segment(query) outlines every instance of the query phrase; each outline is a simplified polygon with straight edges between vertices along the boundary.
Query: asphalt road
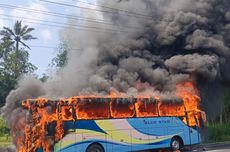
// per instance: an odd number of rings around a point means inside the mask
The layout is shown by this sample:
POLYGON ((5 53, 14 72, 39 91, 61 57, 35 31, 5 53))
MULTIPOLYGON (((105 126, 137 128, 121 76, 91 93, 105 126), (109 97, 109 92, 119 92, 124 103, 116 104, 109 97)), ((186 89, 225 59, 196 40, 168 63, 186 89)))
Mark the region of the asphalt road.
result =
POLYGON ((230 142, 224 142, 222 143, 218 143, 206 144, 202 145, 198 148, 196 148, 196 150, 191 151, 194 152, 230 152, 230 142))
POLYGON ((205 152, 230 152, 230 147, 228 148, 222 148, 224 149, 220 148, 213 150, 208 150, 205 152))
MULTIPOLYGON (((199 145, 201 146, 194 148, 196 149, 192 151, 190 150, 182 151, 185 152, 230 152, 230 142, 225 142, 223 143, 215 143, 209 144, 199 145)), ((0 148, 0 152, 14 152, 16 151, 12 148, 0 148)))
POLYGON ((230 152, 230 149, 221 149, 217 150, 213 150, 209 152, 230 152))

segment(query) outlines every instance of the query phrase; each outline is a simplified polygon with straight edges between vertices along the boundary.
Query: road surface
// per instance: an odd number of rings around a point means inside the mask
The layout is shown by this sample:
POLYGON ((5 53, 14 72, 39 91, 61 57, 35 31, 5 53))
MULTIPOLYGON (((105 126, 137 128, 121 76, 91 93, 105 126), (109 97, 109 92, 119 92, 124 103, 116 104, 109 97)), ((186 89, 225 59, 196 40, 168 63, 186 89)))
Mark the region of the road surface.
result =
MULTIPOLYGON (((198 146, 200 147, 195 149, 197 150, 190 151, 192 150, 182 151, 185 152, 230 152, 230 142, 225 142, 224 143, 220 143, 206 144, 202 145, 204 146, 198 146)), ((0 148, 0 152, 15 152, 14 148, 0 148)))
POLYGON ((219 150, 215 150, 209 152, 230 152, 230 149, 221 149, 219 150))
POLYGON ((220 143, 204 144, 204 145, 200 147, 195 150, 192 151, 194 152, 203 152, 201 151, 206 152, 230 152, 230 142, 222 142, 224 143, 220 143))

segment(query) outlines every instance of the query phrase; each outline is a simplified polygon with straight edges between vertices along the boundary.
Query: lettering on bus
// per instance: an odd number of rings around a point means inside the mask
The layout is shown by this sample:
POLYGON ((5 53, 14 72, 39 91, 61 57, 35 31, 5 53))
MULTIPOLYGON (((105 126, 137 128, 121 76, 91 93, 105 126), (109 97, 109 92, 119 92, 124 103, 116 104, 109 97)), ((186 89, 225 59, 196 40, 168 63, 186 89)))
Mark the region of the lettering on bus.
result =
POLYGON ((171 123, 170 119, 166 119, 168 120, 143 120, 143 121, 145 125, 158 124, 167 124, 171 123))

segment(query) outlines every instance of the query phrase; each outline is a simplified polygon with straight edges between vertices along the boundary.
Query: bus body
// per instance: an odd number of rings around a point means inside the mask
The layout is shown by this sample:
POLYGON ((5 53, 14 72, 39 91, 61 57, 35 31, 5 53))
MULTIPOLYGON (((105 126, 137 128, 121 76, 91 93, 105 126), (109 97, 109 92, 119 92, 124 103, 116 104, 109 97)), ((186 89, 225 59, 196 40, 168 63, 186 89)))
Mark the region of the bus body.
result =
POLYGON ((24 143, 19 151, 34 152, 40 151, 49 152, 53 151, 58 152, 117 152, 140 151, 152 149, 157 149, 170 148, 173 150, 179 150, 184 146, 196 144, 200 144, 200 135, 199 128, 205 120, 205 114, 203 111, 199 110, 197 102, 198 98, 192 96, 191 102, 188 102, 188 96, 186 96, 186 102, 180 100, 178 101, 159 101, 154 98, 116 98, 118 97, 110 98, 92 97, 82 98, 78 97, 65 100, 54 101, 45 99, 29 100, 23 102, 23 107, 29 109, 31 113, 33 125, 31 128, 25 128, 25 137, 22 143, 24 143))
POLYGON ((59 142, 55 144, 54 149, 55 152, 87 152, 87 148, 92 144, 96 144, 101 146, 104 152, 119 152, 138 151, 150 149, 170 148, 173 139, 178 139, 183 146, 191 145, 200 143, 200 135, 197 127, 190 127, 183 122, 179 117, 151 117, 149 118, 136 118, 114 119, 90 120, 85 120, 67 121, 63 124, 66 131, 65 136, 59 142))

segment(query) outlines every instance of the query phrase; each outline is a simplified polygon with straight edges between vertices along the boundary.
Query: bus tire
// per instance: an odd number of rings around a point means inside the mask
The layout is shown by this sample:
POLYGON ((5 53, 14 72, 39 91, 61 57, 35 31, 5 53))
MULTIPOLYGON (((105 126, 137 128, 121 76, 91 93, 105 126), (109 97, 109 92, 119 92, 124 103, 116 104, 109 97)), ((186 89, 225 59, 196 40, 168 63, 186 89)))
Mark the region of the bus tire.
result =
POLYGON ((94 143, 90 145, 89 145, 87 149, 86 148, 86 152, 104 152, 104 148, 99 144, 98 143, 94 143))
POLYGON ((177 137, 173 137, 171 140, 170 145, 171 150, 174 151, 181 150, 183 146, 183 142, 181 138, 176 136, 177 137))

